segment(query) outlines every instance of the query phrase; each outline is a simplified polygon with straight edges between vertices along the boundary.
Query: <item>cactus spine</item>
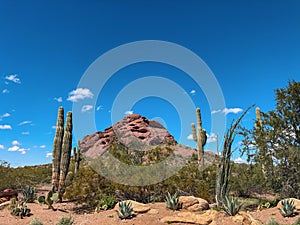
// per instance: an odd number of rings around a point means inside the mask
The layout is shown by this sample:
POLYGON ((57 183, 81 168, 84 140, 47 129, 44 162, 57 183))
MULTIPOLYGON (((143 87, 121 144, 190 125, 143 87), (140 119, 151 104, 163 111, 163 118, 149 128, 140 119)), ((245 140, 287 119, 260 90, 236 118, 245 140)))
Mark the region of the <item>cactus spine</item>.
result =
POLYGON ((193 138, 194 140, 197 144, 198 162, 198 166, 203 169, 204 167, 204 146, 206 143, 207 138, 205 129, 202 129, 202 122, 201 117, 200 108, 198 108, 196 109, 197 127, 197 131, 194 123, 191 124, 193 138))
POLYGON ((67 113, 66 124, 63 139, 61 156, 60 165, 60 169, 59 186, 58 191, 61 197, 63 193, 64 193, 66 181, 66 178, 68 173, 70 162, 72 146, 72 112, 69 112, 67 113))
POLYGON ((52 189, 54 192, 58 191, 59 181, 60 169, 61 151, 64 133, 64 111, 63 107, 60 107, 58 111, 58 114, 56 126, 56 132, 54 140, 52 158, 52 189))

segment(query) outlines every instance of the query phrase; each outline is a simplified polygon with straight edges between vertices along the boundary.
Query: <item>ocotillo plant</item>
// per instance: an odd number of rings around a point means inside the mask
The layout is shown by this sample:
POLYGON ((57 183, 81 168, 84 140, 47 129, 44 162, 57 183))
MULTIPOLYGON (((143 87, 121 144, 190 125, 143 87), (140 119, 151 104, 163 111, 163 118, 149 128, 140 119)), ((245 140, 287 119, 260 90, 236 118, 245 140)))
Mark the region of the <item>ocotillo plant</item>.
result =
POLYGON ((71 153, 72 147, 72 112, 69 112, 67 113, 66 124, 63 139, 61 157, 60 163, 60 167, 59 186, 58 191, 60 195, 60 200, 62 195, 63 194, 65 189, 65 185, 66 177, 68 173, 70 162, 71 153))
POLYGON ((232 145, 234 141, 236 134, 236 130, 238 127, 242 119, 246 114, 253 106, 253 105, 246 109, 245 111, 236 121, 232 121, 232 122, 224 137, 224 142, 221 154, 221 160, 219 165, 218 166, 217 176, 216 183, 216 196, 215 194, 216 202, 218 207, 222 206, 222 204, 224 204, 229 193, 229 180, 230 176, 231 168, 230 160, 232 155, 232 145))
POLYGON ((198 108, 196 109, 197 125, 197 132, 194 123, 191 124, 193 139, 197 144, 198 162, 199 169, 202 168, 203 170, 204 166, 204 146, 206 143, 207 138, 205 129, 202 129, 202 122, 201 117, 200 108, 198 108))
POLYGON ((54 140, 52 156, 52 190, 57 193, 59 184, 60 167, 61 155, 61 151, 64 133, 64 111, 63 107, 60 107, 58 111, 58 114, 56 126, 56 132, 54 140))

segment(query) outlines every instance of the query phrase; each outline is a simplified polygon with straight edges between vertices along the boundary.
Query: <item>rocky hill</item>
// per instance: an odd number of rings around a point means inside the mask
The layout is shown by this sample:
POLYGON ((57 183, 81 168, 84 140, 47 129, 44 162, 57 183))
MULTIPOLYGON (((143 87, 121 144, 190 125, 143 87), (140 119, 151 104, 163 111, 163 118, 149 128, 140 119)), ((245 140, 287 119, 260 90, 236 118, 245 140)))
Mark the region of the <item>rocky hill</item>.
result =
MULTIPOLYGON (((85 136, 80 143, 81 152, 87 157, 91 159, 95 159, 108 151, 115 156, 122 156, 128 164, 128 160, 136 159, 137 155, 141 160, 137 160, 142 164, 152 163, 158 160, 161 160, 171 154, 180 155, 184 157, 192 157, 196 152, 196 150, 192 148, 178 144, 172 135, 157 121, 148 119, 138 114, 132 114, 125 117, 115 124, 101 132, 99 132, 85 136)), ((210 164, 214 162, 216 156, 213 152, 208 152, 205 154, 206 162, 210 164)))

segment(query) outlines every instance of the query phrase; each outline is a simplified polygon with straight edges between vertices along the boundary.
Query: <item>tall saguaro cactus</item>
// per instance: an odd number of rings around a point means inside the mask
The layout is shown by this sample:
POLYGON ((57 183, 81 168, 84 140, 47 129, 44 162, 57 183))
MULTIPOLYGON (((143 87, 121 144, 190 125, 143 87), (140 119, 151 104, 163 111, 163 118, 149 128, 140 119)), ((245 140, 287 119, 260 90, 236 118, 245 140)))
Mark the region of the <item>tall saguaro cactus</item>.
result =
POLYGON ((196 109, 197 127, 197 131, 194 123, 191 124, 193 139, 197 144, 198 162, 199 169, 201 166, 203 170, 204 166, 204 146, 206 143, 207 138, 205 129, 202 129, 202 122, 201 117, 200 108, 198 108, 196 109))
POLYGON ((54 140, 52 156, 52 189, 54 192, 58 191, 59 181, 60 171, 61 151, 64 133, 64 111, 63 107, 60 107, 58 111, 57 121, 56 126, 56 132, 54 140))
POLYGON ((71 153, 72 147, 72 112, 69 112, 67 113, 66 124, 63 139, 61 156, 60 163, 60 167, 59 186, 58 191, 61 197, 64 192, 66 179, 68 173, 70 162, 71 153))

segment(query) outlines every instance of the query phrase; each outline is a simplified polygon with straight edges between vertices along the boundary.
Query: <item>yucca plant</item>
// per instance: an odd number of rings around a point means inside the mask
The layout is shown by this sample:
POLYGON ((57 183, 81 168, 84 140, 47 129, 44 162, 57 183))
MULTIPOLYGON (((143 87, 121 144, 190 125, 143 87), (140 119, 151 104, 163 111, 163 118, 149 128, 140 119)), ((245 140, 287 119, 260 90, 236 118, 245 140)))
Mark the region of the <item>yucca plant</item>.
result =
POLYGON ((26 186, 26 187, 22 189, 23 201, 29 203, 33 203, 36 198, 36 189, 34 187, 30 186, 26 186))
POLYGON ((172 196, 168 191, 167 194, 165 198, 166 206, 168 208, 172 210, 176 210, 180 209, 182 205, 179 201, 178 195, 176 191, 172 196))
POLYGON ((119 205, 119 210, 117 211, 119 218, 123 219, 127 219, 132 217, 133 216, 132 212, 133 208, 132 207, 132 203, 128 201, 124 201, 126 202, 120 202, 119 205))
POLYGON ((294 201, 291 199, 285 199, 281 201, 281 208, 279 209, 282 216, 285 217, 291 217, 295 215, 295 211, 294 213, 295 208, 294 201))
POLYGON ((226 196, 225 197, 225 202, 223 204, 223 209, 227 215, 231 216, 235 216, 240 210, 242 206, 242 203, 239 203, 237 198, 231 198, 231 199, 226 196))

